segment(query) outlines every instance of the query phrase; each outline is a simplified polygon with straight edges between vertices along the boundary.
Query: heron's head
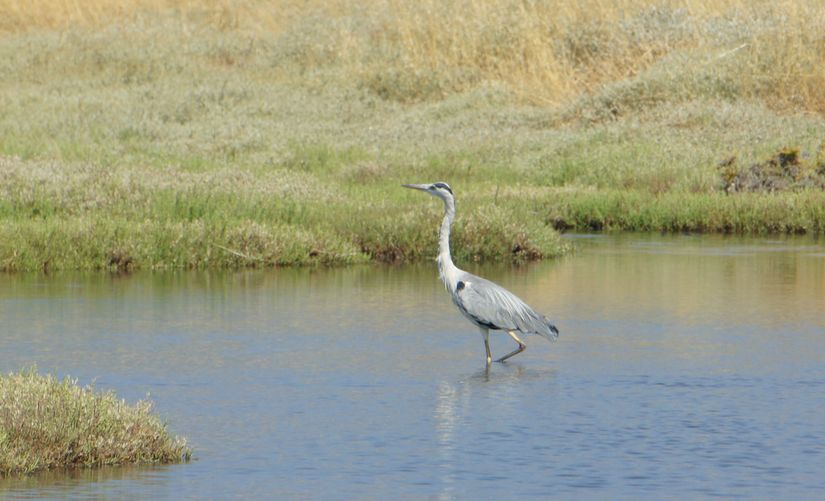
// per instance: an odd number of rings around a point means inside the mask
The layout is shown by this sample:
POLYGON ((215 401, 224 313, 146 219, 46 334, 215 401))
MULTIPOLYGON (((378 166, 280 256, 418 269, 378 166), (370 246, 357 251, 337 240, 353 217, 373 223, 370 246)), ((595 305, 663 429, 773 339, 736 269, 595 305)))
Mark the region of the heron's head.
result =
POLYGON ((435 182, 437 183, 425 184, 404 184, 403 187, 419 190, 440 198, 445 201, 454 199, 453 193, 449 185, 443 182, 435 182))

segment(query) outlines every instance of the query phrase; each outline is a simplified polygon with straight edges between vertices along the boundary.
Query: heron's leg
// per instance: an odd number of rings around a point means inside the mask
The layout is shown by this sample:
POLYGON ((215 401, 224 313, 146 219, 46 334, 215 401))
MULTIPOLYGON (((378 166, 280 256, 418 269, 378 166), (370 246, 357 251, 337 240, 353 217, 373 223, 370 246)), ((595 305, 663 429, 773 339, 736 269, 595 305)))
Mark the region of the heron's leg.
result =
POLYGON ((511 357, 520 353, 524 351, 526 347, 525 343, 516 335, 514 331, 510 330, 506 332, 519 344, 517 349, 495 361, 498 362, 503 362, 511 357))
POLYGON ((488 367, 492 363, 492 359, 490 346, 489 341, 489 330, 483 327, 479 327, 484 341, 486 353, 486 362, 488 367))

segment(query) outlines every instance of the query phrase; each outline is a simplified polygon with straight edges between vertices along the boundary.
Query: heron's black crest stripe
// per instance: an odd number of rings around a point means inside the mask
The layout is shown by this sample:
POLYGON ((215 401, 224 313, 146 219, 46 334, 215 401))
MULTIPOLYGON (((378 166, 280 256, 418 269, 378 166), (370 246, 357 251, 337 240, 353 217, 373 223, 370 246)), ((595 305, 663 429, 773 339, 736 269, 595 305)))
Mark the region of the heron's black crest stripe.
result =
POLYGON ((433 184, 434 187, 444 189, 453 194, 453 193, 450 187, 446 184, 442 182, 438 182, 433 184))
POLYGON ((465 286, 465 284, 463 281, 459 281, 456 286, 456 290, 457 292, 463 290, 465 286))

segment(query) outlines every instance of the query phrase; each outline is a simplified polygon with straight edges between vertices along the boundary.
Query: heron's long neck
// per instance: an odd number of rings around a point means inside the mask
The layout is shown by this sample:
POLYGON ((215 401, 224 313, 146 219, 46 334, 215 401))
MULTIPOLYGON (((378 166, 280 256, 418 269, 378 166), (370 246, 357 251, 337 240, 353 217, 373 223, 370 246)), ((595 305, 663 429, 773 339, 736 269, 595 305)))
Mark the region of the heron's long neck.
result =
POLYGON ((439 246, 438 265, 440 277, 448 289, 454 288, 457 280, 457 274, 458 270, 452 261, 449 242, 451 225, 455 215, 455 205, 453 200, 449 199, 445 199, 445 212, 440 231, 439 240, 439 246))

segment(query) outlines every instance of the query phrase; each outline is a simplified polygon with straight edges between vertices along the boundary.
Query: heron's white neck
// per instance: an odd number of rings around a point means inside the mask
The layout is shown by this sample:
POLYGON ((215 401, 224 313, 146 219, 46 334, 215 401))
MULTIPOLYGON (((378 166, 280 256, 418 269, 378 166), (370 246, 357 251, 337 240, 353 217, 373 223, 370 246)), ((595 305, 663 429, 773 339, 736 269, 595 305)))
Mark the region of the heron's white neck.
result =
POLYGON ((451 225, 455 215, 455 204, 453 198, 444 198, 445 212, 440 231, 439 240, 439 254, 437 259, 440 278, 448 290, 454 290, 457 283, 459 270, 452 261, 449 242, 451 225))

